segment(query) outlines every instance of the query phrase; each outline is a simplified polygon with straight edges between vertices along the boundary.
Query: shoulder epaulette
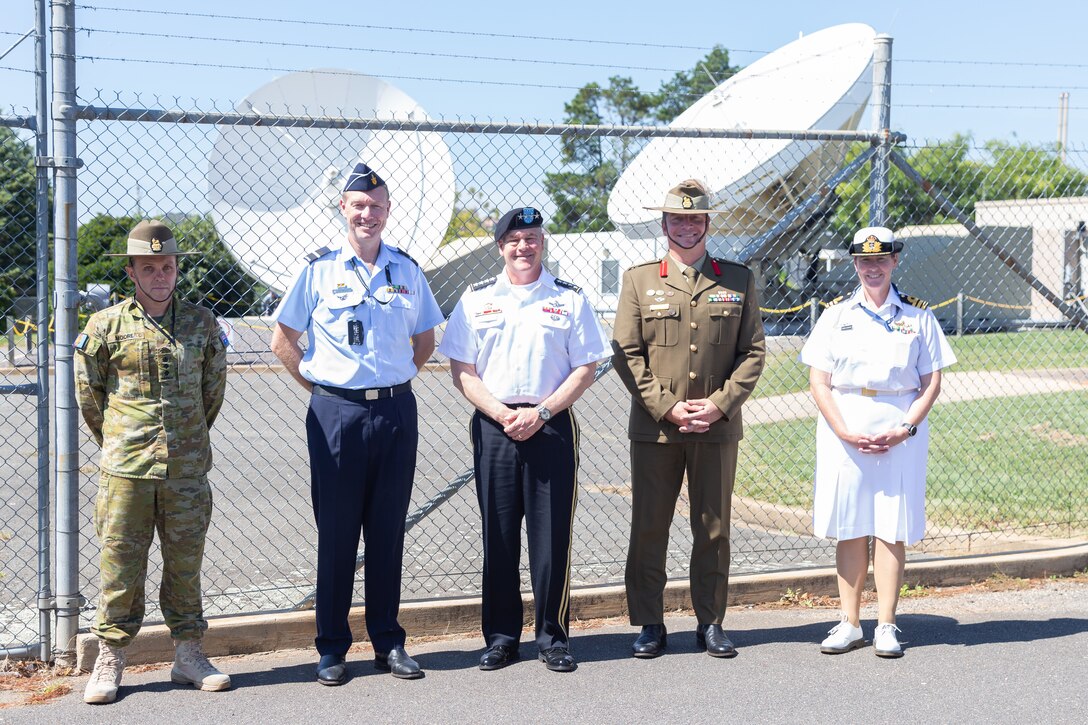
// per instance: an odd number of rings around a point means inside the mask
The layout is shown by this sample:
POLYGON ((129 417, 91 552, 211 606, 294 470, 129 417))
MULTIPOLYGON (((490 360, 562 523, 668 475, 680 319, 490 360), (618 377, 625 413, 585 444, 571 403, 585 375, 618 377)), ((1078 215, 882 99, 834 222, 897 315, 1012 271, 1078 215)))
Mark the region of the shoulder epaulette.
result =
POLYGON ((637 263, 631 266, 630 269, 636 268, 649 265, 655 265, 660 264, 661 260, 659 259, 655 259, 653 260, 649 260, 637 263))
POLYGON ((410 255, 405 251, 398 247, 390 246, 390 249, 397 252, 408 259, 410 261, 416 266, 419 266, 418 262, 410 255))
POLYGON ((927 309, 929 305, 928 301, 926 301, 912 295, 899 293, 900 299, 908 304, 921 309, 927 309))
POLYGON ((845 296, 841 295, 829 301, 831 302, 826 303, 826 307, 830 307, 838 304, 842 302, 845 298, 845 296))
POLYGON ((581 293, 583 288, 573 283, 559 278, 555 278, 555 284, 561 287, 569 289, 577 293, 581 293))
POLYGON ((720 263, 739 267, 743 269, 750 269, 745 265, 735 260, 731 260, 723 258, 717 257, 713 257, 714 260, 720 263))
POLYGON ((471 285, 470 289, 474 291, 478 291, 496 283, 498 277, 494 276, 493 277, 477 282, 471 285))
POLYGON ((308 263, 312 263, 316 261, 321 257, 334 250, 328 246, 324 246, 306 255, 305 259, 308 263))

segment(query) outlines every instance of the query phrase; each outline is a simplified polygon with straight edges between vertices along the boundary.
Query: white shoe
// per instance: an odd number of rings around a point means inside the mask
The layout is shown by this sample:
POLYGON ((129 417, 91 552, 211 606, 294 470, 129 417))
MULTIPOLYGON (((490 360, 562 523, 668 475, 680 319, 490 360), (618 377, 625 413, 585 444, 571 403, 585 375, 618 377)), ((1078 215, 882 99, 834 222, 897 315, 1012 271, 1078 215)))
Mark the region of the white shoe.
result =
POLYGON ((209 661, 202 648, 202 642, 199 638, 193 640, 175 641, 176 653, 174 666, 171 671, 171 681, 176 684, 188 684, 199 688, 204 691, 222 691, 230 688, 231 681, 229 676, 221 672, 209 661))
POLYGON ((829 631, 829 635, 821 644, 821 652, 827 654, 841 654, 865 646, 866 642, 861 627, 850 624, 847 618, 843 617, 839 624, 829 631))
POLYGON ((91 704, 107 704, 115 701, 126 663, 126 655, 123 648, 112 646, 100 640, 99 645, 99 652, 89 680, 84 693, 84 702, 91 704))
POLYGON ((889 623, 880 623, 876 628, 874 635, 874 648, 876 656, 887 658, 897 658, 903 656, 903 652, 897 637, 896 633, 901 631, 895 624, 889 623))

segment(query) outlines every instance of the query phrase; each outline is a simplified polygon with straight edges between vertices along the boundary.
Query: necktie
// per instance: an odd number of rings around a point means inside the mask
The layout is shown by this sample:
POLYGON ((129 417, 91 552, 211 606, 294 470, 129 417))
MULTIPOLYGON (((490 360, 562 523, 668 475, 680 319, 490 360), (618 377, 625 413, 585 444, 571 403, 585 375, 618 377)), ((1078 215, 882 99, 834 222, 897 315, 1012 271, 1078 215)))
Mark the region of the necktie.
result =
POLYGON ((697 270, 693 267, 688 267, 684 270, 683 274, 687 279, 691 288, 694 289, 697 282, 697 270))

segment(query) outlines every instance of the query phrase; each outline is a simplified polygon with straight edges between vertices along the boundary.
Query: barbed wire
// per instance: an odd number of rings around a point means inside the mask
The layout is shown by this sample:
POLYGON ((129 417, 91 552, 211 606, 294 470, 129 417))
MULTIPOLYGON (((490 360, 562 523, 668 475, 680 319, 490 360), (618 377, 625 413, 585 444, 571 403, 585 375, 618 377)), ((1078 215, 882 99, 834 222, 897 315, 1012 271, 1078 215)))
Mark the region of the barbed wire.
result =
POLYGON ((36 72, 34 69, 29 69, 7 66, 0 66, 0 71, 5 71, 20 72, 24 73, 33 74, 36 72))
POLYGON ((290 48, 301 48, 394 54, 464 60, 489 61, 571 66, 603 69, 607 68, 625 70, 666 72, 673 73, 679 72, 684 69, 608 64, 529 58, 485 56, 385 48, 379 48, 307 43, 208 36, 184 35, 173 33, 151 33, 143 31, 128 31, 97 28, 79 27, 76 31, 179 40, 233 43, 290 48))

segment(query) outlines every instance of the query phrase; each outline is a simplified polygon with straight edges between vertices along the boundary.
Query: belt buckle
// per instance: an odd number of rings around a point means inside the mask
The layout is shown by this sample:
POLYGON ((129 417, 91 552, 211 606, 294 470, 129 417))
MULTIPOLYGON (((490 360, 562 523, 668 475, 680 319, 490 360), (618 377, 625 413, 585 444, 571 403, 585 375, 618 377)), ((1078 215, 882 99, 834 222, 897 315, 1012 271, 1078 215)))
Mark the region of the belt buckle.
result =
POLYGON ((364 400, 368 401, 377 400, 380 396, 380 389, 364 389, 364 400))
POLYGON ((861 395, 867 397, 875 397, 878 395, 878 391, 874 389, 863 387, 861 390, 861 395))

